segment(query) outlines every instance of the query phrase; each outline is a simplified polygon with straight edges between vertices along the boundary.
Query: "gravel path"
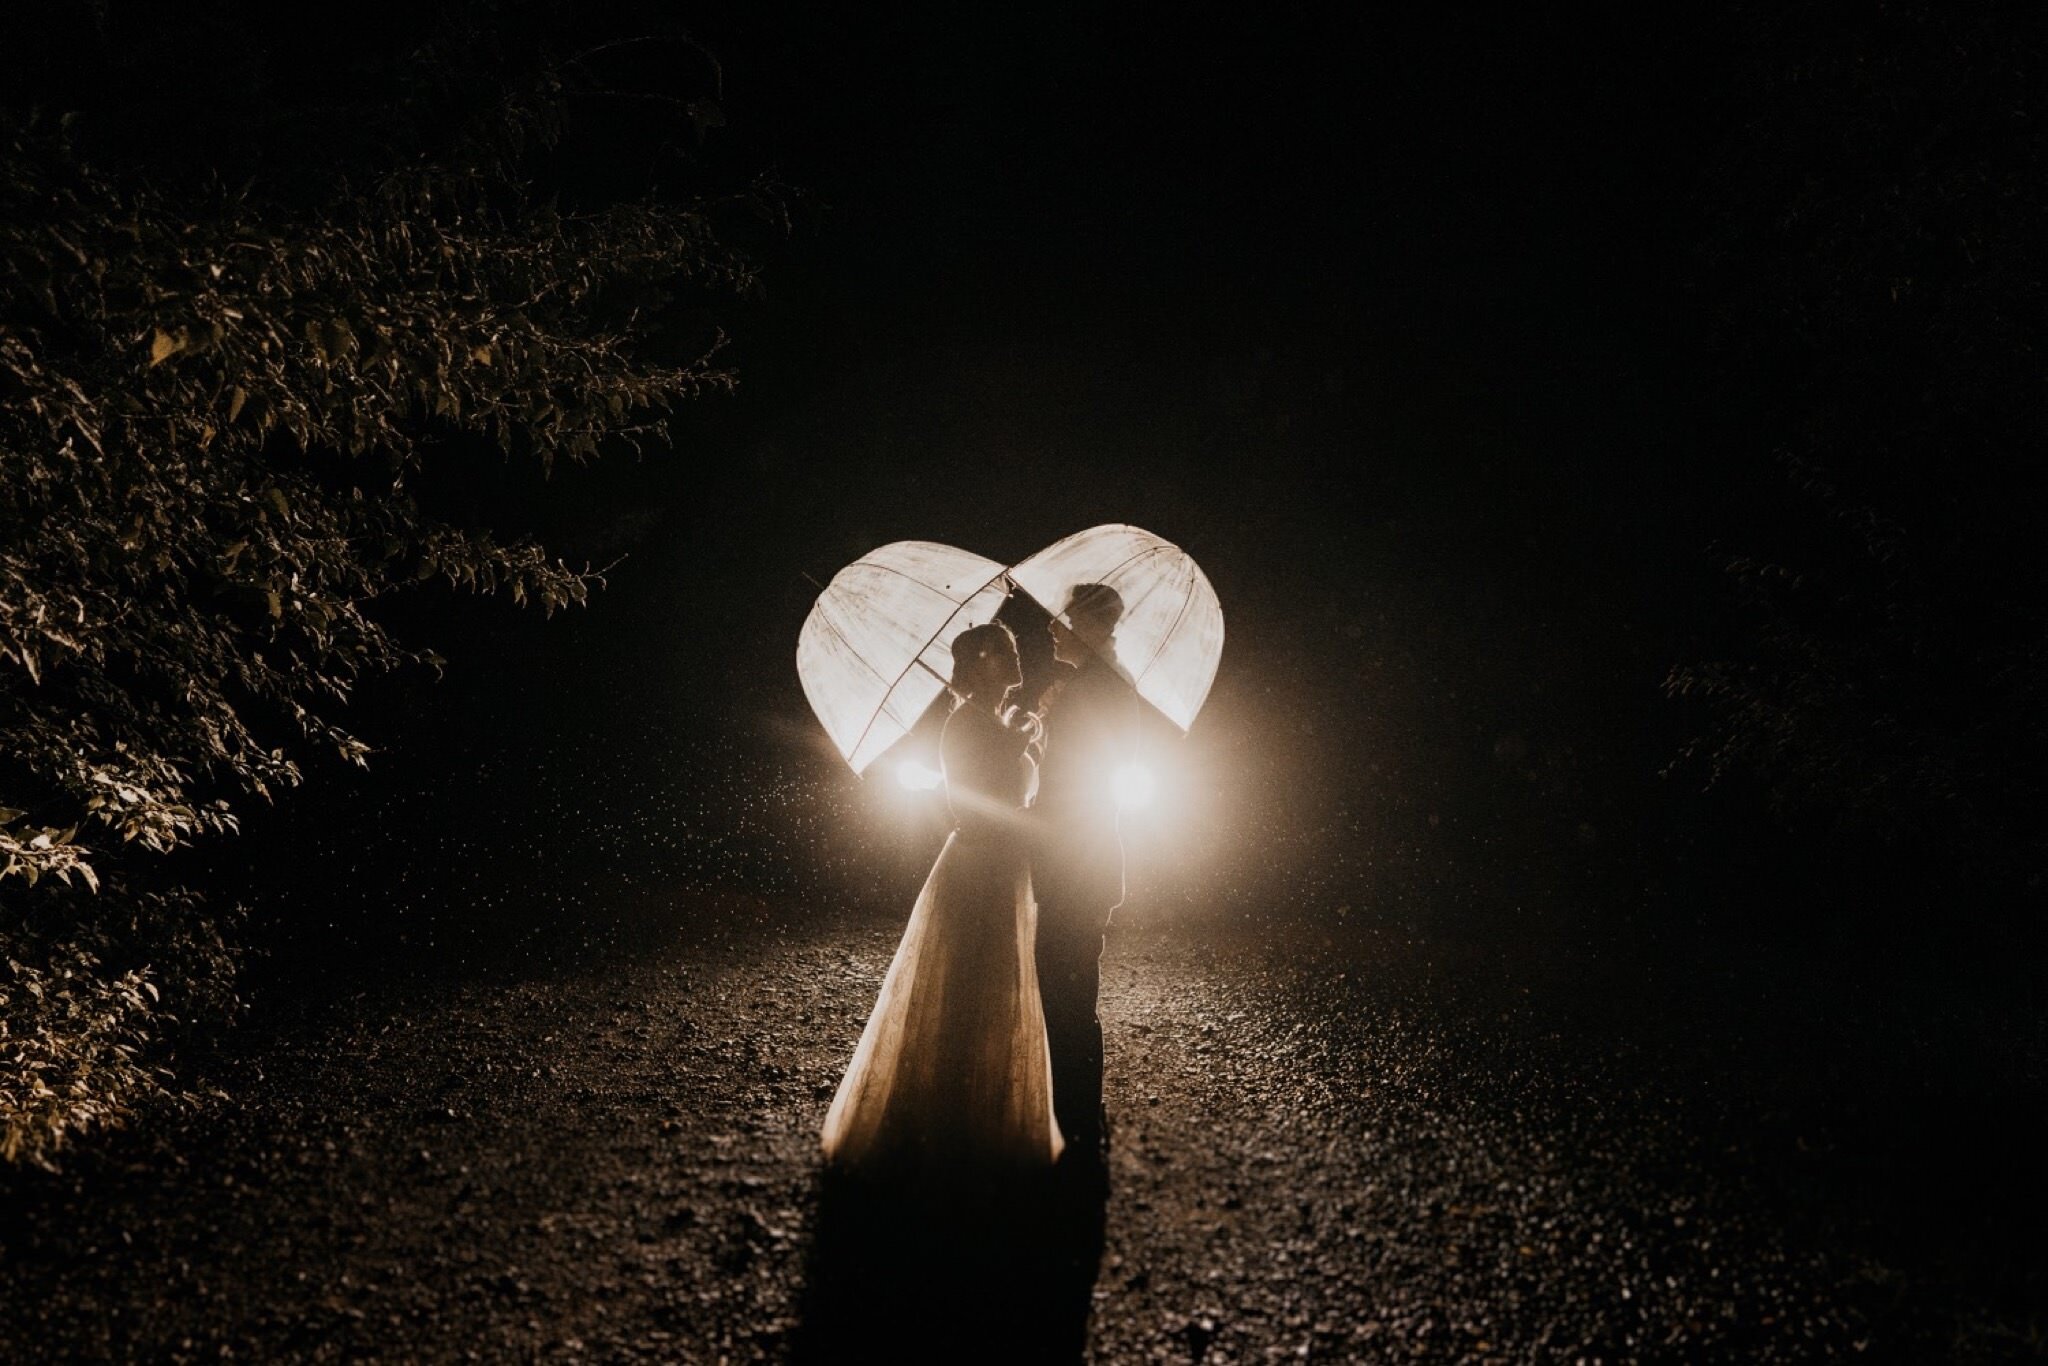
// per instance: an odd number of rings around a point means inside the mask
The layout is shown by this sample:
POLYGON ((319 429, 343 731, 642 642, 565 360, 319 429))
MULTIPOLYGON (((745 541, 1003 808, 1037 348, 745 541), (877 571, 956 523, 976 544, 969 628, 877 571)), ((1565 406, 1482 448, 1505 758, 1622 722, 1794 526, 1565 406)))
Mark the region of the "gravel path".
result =
MULTIPOLYGON (((1072 1183, 948 1209, 1010 1262, 975 1261, 975 1246, 917 1241, 916 1215, 899 1210, 822 1240, 814 1134, 894 944, 893 924, 802 919, 737 894, 685 908, 690 936, 585 967, 461 985, 423 983, 309 1008, 217 1078, 233 1096, 75 1161, 62 1177, 15 1179, 0 1232, 0 1360, 758 1361, 855 1359, 829 1290, 892 1284, 909 1304, 952 1305, 992 1357, 1074 1359, 1125 1362, 1921 1359, 1954 1346, 1954 1317, 1870 1257, 1827 1243, 1767 1179, 1774 1137, 1729 1141, 1732 1120, 1699 1100, 1727 1088, 1681 1082, 1655 1040, 1588 1046, 1589 1031, 1546 1009, 1544 983, 1363 937, 1349 947, 1222 922, 1128 924, 1113 943, 1104 986, 1115 1138, 1106 1207, 1072 1183), (1010 1275, 1008 1299, 980 1275, 1010 1275)), ((2026 1355, 2027 1343, 1979 1336, 1963 1356, 2026 1355)))

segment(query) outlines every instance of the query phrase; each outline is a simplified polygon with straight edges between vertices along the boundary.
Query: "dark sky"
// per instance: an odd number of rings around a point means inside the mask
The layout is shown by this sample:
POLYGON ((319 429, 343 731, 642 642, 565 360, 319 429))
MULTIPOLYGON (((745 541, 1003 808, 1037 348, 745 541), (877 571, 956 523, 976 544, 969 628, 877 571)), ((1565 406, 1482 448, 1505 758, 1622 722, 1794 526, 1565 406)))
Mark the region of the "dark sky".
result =
MULTIPOLYGON (((884 541, 938 539, 1009 562, 1096 522, 1135 522, 1189 549, 1217 586, 1229 631, 1221 670, 1190 747, 1219 795, 1209 815, 1249 859, 1299 832, 1304 878, 1405 858, 1435 880, 1447 855, 1511 840, 1637 881, 1622 847, 1688 850, 1700 777, 1660 778, 1700 719, 1662 696, 1671 667, 1755 644, 1722 567, 1780 526, 1816 535, 1772 458, 1792 442, 1807 377, 1840 362, 1803 421, 1844 430, 1851 455, 1939 406, 1918 396, 1934 330, 1871 281, 1917 271, 1916 251, 1969 286, 1935 298, 1927 316, 1964 334, 2000 314, 1993 274, 1939 266, 1957 253, 1920 230, 1930 204, 1976 213, 1999 196, 1939 179, 2000 169, 2031 66, 2015 61, 1953 156, 1921 135, 1999 53, 1999 20, 1948 23, 1927 6, 1876 9, 1843 35, 1820 11, 1369 8, 1349 15, 1136 13, 1124 7, 730 5, 689 19, 721 70, 723 126, 710 132, 702 168, 711 188, 767 171, 802 191, 791 235, 759 243, 766 296, 722 307, 742 388, 686 413, 676 453, 559 471, 550 483, 496 461, 464 468, 486 520, 534 526, 570 561, 618 562, 592 606, 550 622, 496 608, 404 622, 451 659, 448 682, 367 690, 356 715, 399 756, 420 731, 470 718, 485 739, 661 718, 697 733, 773 740, 757 770, 806 771, 815 788, 852 781, 822 748, 794 671, 795 642, 820 580, 884 541), (1890 193, 1915 156, 1932 168, 1905 201, 1890 193)), ((577 106, 571 147, 615 187, 649 139, 605 136, 640 105, 577 106)), ((686 50, 648 44, 616 57, 627 85, 702 94, 702 67, 686 50)), ((616 0, 630 32, 645 6, 616 0)))
POLYGON ((1682 285, 1696 241, 1700 171, 1721 133, 1713 46, 1697 33, 1540 16, 1268 17, 1162 22, 1112 13, 999 12, 973 7, 918 14, 716 15, 698 31, 724 59, 728 166, 770 166, 814 195, 817 210, 769 260, 769 302, 735 319, 745 395, 713 423, 718 460, 682 478, 657 596, 717 589, 736 631, 768 601, 800 622, 807 586, 880 541, 920 536, 1014 559, 1094 521, 1130 520, 1182 542, 1207 566, 1226 603, 1287 631, 1331 614, 1355 621, 1384 570, 1528 578, 1533 556, 1561 594, 1645 558, 1659 573, 1694 564, 1713 531, 1699 500, 1684 374, 1699 331, 1682 285))
MULTIPOLYGON (((1181 543, 1210 574, 1225 610, 1229 643, 1198 742, 1226 749, 1241 793, 1279 793, 1297 824, 1367 798, 1423 822, 1456 790, 1490 792, 1495 752, 1610 750, 1624 803, 1675 742, 1657 686, 1718 591, 1711 543, 1730 533, 1749 450, 1724 438, 1703 374, 1713 302, 1693 288, 1744 111, 1727 78, 1757 37, 1751 18, 1395 7, 1202 14, 1120 7, 722 5, 661 15, 654 0, 368 8, 285 18, 216 0, 175 6, 39 7, 78 63, 29 72, 57 108, 73 95, 148 166, 319 189, 333 172, 294 146, 379 147, 374 93, 426 75, 447 29, 514 53, 543 31, 558 52, 681 17, 718 64, 724 125, 710 131, 699 170, 708 190, 770 172, 802 192, 790 235, 758 243, 766 297, 722 306, 741 393, 692 406, 674 454, 539 475, 486 454, 437 466, 455 507, 513 535, 531 525, 569 561, 617 564, 592 606, 549 623, 499 604, 392 604, 399 626, 452 661, 445 687, 410 679, 364 690, 354 711, 369 738, 401 755, 418 730, 470 714, 485 735, 582 716, 699 713, 706 732, 753 724, 811 733, 792 660, 813 584, 887 540, 944 540, 1008 563, 1096 522, 1130 521, 1181 543), (244 149, 236 130, 282 109, 282 133, 244 149)), ((569 150, 540 159, 544 192, 634 193, 668 104, 572 99, 569 150)), ((653 42, 608 49, 589 70, 627 90, 702 96, 704 64, 686 46, 653 42)))
MULTIPOLYGON (((814 198, 793 239, 767 250, 768 299, 733 314, 742 396, 708 408, 678 461, 569 475, 564 551, 630 552, 593 608, 478 650, 489 678, 553 679, 532 700, 556 712, 620 689, 727 724, 809 725, 792 658, 816 580, 890 539, 944 540, 1007 562, 1098 521, 1133 521, 1186 546, 1217 584, 1230 640, 1196 744, 1234 784, 1230 800, 1300 829, 1369 807, 1384 851, 1430 825, 1460 791, 1483 806, 1498 789, 1497 746, 1543 748, 1560 773, 1608 763, 1602 803, 1633 803, 1680 738, 1657 686, 1713 585, 1714 471, 1701 468, 1689 368, 1702 328, 1684 282, 1699 235, 1701 172, 1722 134, 1714 47, 1695 34, 1524 16, 1486 22, 1443 15, 1328 27, 1300 18, 1171 23, 968 7, 917 16, 720 14, 698 30, 725 64, 724 169, 773 168, 814 198)), ((1568 831, 1589 814, 1582 802, 1554 812, 1568 831)))

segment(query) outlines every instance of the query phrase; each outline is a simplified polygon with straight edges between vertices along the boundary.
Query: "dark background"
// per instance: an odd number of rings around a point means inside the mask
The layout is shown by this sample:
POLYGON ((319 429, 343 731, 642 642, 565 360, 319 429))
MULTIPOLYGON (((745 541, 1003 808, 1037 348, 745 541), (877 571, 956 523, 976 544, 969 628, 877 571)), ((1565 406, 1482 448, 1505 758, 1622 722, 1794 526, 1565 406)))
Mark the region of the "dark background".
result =
MULTIPOLYGON (((442 74, 455 91, 544 52, 592 51, 621 98, 572 101, 565 141, 530 169, 562 202, 738 187, 765 171, 795 188, 787 234, 755 234, 767 295, 717 310, 744 387, 687 415, 675 452, 556 470, 450 450, 431 502, 614 570, 593 607, 554 622, 421 594, 390 615, 451 659, 446 685, 408 676, 363 691, 355 720, 385 751, 370 777, 331 773, 208 858, 210 880, 279 903, 266 934, 370 936, 377 904, 306 914, 302 841, 361 851, 339 895, 408 863, 376 854, 382 805, 415 788, 450 839, 544 799, 494 778, 444 786, 489 750, 621 754, 672 807, 631 818, 695 832, 752 792, 773 814, 721 839, 722 876, 787 880, 879 841, 920 850, 934 831, 860 788, 818 744, 790 660, 813 583, 882 541, 929 537, 1011 561, 1087 524, 1131 520, 1185 545, 1220 590, 1230 637, 1212 701, 1189 744, 1176 843, 1158 830, 1159 899, 1326 918, 1336 905, 1434 932, 1495 935, 1547 903, 1562 934, 1629 948, 1677 923, 1843 955, 2009 962, 2037 939, 2043 715, 2040 423, 2043 20, 2032 6, 1718 7, 1712 14, 1441 12, 1333 17, 749 6, 695 12, 627 0, 615 4, 390 6, 288 20, 234 4, 30 8, 9 79, 48 109, 83 108, 87 150, 171 181, 252 176, 288 201, 379 145, 377 95, 426 52, 486 54, 442 74), (1734 696, 1785 722, 1703 794, 1712 765, 1677 761, 1693 737, 1727 734, 1726 712, 1662 696, 1668 675, 1714 659, 1819 684, 1819 702, 1766 680, 1734 696), (672 105, 711 88, 723 120, 680 157, 672 105), (1807 595, 1795 611, 1743 602, 1742 556, 1807 595), (794 832, 843 828, 853 843, 822 856, 794 832)), ((579 876, 609 811, 561 827, 548 855, 579 876)))
MULTIPOLYGON (((983 7, 731 7, 687 19, 718 67, 723 117, 690 171, 709 190, 771 171, 798 188, 791 233, 761 240, 767 295, 723 310, 743 387, 687 415, 675 452, 540 473, 495 457, 449 459, 441 507, 613 569, 590 608, 557 617, 422 593, 390 611, 449 668, 365 687, 352 719, 381 750, 365 774, 314 765, 306 788, 185 861, 187 874, 253 909, 252 1044, 301 1004, 420 976, 518 975, 727 929, 706 908, 731 891, 769 928, 799 914, 898 924, 941 837, 940 815, 878 776, 863 784, 827 747, 794 676, 795 640, 820 580, 884 541, 931 538, 1011 562, 1092 523, 1128 520, 1186 547, 1216 584, 1229 630, 1220 672, 1156 819, 1131 830, 1132 901, 1120 914, 1228 955, 1259 936, 1422 981, 1425 1022, 1470 990, 1506 1032, 1577 1024, 1573 1054, 1621 1088, 1694 1097, 1687 1123, 1813 1243, 1864 1249, 2038 1334, 2039 866, 2043 695, 2040 431, 2041 11, 1895 4, 1844 17, 1814 5, 1291 16, 983 7), (1710 770, 1680 757, 1714 714, 1663 692, 1674 666, 1794 656, 1872 705, 1797 710, 1777 767, 1710 770), (1784 564, 1822 586, 1817 620, 1759 610, 1726 566, 1742 555, 1784 564), (1888 790, 1871 714, 1943 762, 1933 794, 1888 790), (1869 562, 1861 509, 1897 531, 1898 558, 1869 562)), ((635 181, 645 148, 630 105, 582 112, 550 174, 568 198, 635 181)), ((267 69, 322 74, 404 50, 422 11, 336 13, 267 69)), ((674 21, 662 6, 562 9, 558 41, 674 21)), ((701 89, 701 54, 638 51, 630 81, 701 89)), ((1034 687, 1048 666, 1037 620, 1018 608, 1034 687)), ((227 145, 165 121, 166 155, 227 145)), ((203 80, 217 33, 194 27, 187 79, 203 80)))
MULTIPOLYGON (((1780 975, 1852 996, 1963 993, 2025 1011, 2037 926, 2042 689, 2039 427, 2040 16, 2031 9, 1721 7, 1702 15, 1456 11, 1333 17, 748 6, 695 14, 635 4, 384 8, 287 23, 218 4, 97 13, 41 7, 79 60, 17 71, 50 107, 87 107, 82 136, 155 173, 320 187, 324 149, 360 159, 378 140, 376 95, 431 35, 466 30, 471 53, 595 52, 623 98, 572 103, 565 140, 533 170, 569 207, 619 194, 729 191, 765 173, 792 187, 786 233, 741 226, 765 268, 766 294, 716 308, 743 386, 684 415, 675 451, 541 470, 491 453, 447 451, 429 495, 438 510, 612 569, 591 607, 556 618, 427 592, 387 604, 404 633, 448 656, 446 679, 406 674, 360 690, 354 728, 381 748, 367 774, 316 767, 306 788, 185 861, 186 874, 255 909, 256 999, 614 946, 678 916, 660 889, 707 884, 900 915, 941 831, 935 806, 852 776, 823 743, 794 677, 794 642, 819 580, 886 540, 939 539, 1009 562, 1095 522, 1132 521, 1184 545, 1214 580, 1229 628, 1220 675, 1153 820, 1132 832, 1133 916, 1285 922, 1349 940, 1381 933, 1549 964, 1587 995, 1640 983, 1780 975), (1685 753, 1726 717, 1664 693, 1674 668, 1787 660, 1838 689, 1724 774, 1685 753), (1729 562, 1747 555, 1821 587, 1806 619, 1747 603, 1729 562), (678 157, 674 98, 715 94, 723 122, 678 157), (1863 553, 1869 525, 1893 530, 1891 559, 1863 553)), ((1039 619, 1018 605, 1033 689, 1049 669, 1039 619)))
MULTIPOLYGON (((470 493, 485 516, 540 528, 570 559, 626 556, 599 602, 565 621, 429 621, 452 672, 438 691, 395 688, 388 769, 443 764, 407 727, 552 743, 595 725, 670 725, 735 743, 736 786, 780 786, 792 773, 845 799, 851 778, 818 749, 790 659, 815 581, 882 541, 936 538, 1011 562, 1086 524, 1129 519, 1187 547, 1218 585, 1230 630, 1223 671, 1192 745, 1202 790, 1180 850, 1207 850, 1185 894, 1199 910, 1254 900, 1262 913, 1368 912, 1449 930, 1474 914, 1476 869, 1444 886, 1445 860, 1487 865, 1487 909, 1511 917, 1539 888, 1501 864, 1541 854, 1545 880, 1633 862, 1686 722, 1656 692, 1667 667, 1695 646, 1721 596, 1709 548, 1770 473, 1711 424, 1715 398, 1699 380, 1707 311, 1687 290, 1703 218, 1702 179, 1729 124, 1730 34, 1469 15, 1465 20, 1149 19, 1092 12, 830 14, 747 10, 693 27, 722 62, 727 124, 710 171, 769 166, 808 192, 792 241, 770 247, 769 297, 731 319, 742 397, 701 414, 683 453, 470 493)), ((640 751, 649 782, 692 786, 692 765, 640 751)))
MULTIPOLYGON (((767 293, 715 308, 743 384, 684 415, 675 451, 542 471, 494 453, 447 451, 431 504, 611 570, 592 606, 557 617, 425 592, 388 603, 391 619, 450 663, 361 688, 352 728, 382 749, 366 774, 315 763, 307 787, 179 862, 181 874, 253 909, 255 1008, 420 970, 460 974, 618 949, 688 917, 666 893, 691 885, 900 916, 942 832, 937 805, 852 776, 824 744, 794 676, 794 642, 819 580, 884 541, 933 538, 1010 562, 1089 524, 1128 520, 1184 545, 1219 590, 1229 634, 1216 685, 1151 823, 1131 832, 1132 918, 1287 925, 1362 944, 1377 935, 1538 966, 1586 1000, 1680 991, 1779 1035, 1787 990, 1840 1019, 1809 1041, 1824 1056, 1846 1026, 1832 1002, 1896 1001, 1895 1026, 1964 1051, 1979 1013, 2034 1031, 2047 677, 2039 483, 2043 20, 2032 6, 1716 7, 1710 12, 1455 10, 1334 16, 766 5, 694 11, 620 4, 389 6, 290 18, 231 4, 37 10, 70 60, 19 68, 48 108, 86 107, 82 136, 171 178, 255 175, 289 198, 326 175, 322 138, 357 159, 376 142, 375 97, 431 36, 466 28, 485 53, 574 52, 638 33, 669 38, 605 51, 602 73, 621 90, 716 98, 724 121, 678 158, 673 107, 636 98, 573 104, 564 143, 533 170, 564 201, 739 188, 765 172, 794 189, 787 233, 751 232, 767 293), (1726 713, 1664 695, 1672 671, 1716 659, 1766 670, 1787 660, 1837 689, 1718 777, 1687 745, 1726 733, 1726 713), (1815 585, 1804 618, 1745 602, 1739 556, 1815 585), (1894 560, 1865 554, 1868 524, 1891 529, 1894 560)), ((1050 668, 1038 620, 1019 604, 1031 689, 1050 668)))
MULTIPOLYGON (((1810 882, 1839 883, 1842 866, 1765 817, 1752 792, 1702 799, 1703 770, 1659 776, 1701 720, 1659 694, 1670 666, 1742 642, 1717 543, 1764 537, 1794 500, 1772 458, 1769 405, 1730 408, 1740 376, 1707 265, 1714 236, 1775 188, 1747 180, 1745 121, 1773 98, 1761 20, 1496 15, 1252 18, 900 9, 882 15, 752 9, 692 23, 721 64, 727 128, 713 133, 706 178, 773 170, 805 191, 791 238, 767 245, 769 295, 730 316, 743 392, 695 414, 677 455, 538 476, 518 469, 471 472, 451 494, 477 516, 542 533, 571 560, 622 561, 592 608, 552 623, 468 604, 406 606, 452 662, 445 684, 402 679, 359 703, 366 733, 389 744, 369 778, 335 777, 222 858, 277 850, 302 907, 303 840, 330 841, 337 913, 272 917, 287 942, 317 930, 378 944, 379 879, 467 878, 493 827, 546 810, 532 875, 578 880, 647 846, 617 830, 663 828, 717 877, 900 903, 935 834, 888 792, 863 791, 819 743, 793 673, 793 643, 818 579, 889 539, 941 539, 1007 562, 1097 521, 1131 521, 1178 541, 1208 570, 1225 606, 1229 638, 1214 695, 1191 741, 1181 834, 1155 833, 1139 895, 1191 914, 1254 913, 1629 953, 1678 924, 1821 940, 1845 931, 1810 882), (622 811, 564 797, 555 752, 640 793, 622 811), (382 811, 409 787, 446 851, 408 858, 382 811), (897 881, 873 885, 883 854, 901 859, 897 881)), ((489 924, 457 936, 476 946, 505 936, 489 924)))

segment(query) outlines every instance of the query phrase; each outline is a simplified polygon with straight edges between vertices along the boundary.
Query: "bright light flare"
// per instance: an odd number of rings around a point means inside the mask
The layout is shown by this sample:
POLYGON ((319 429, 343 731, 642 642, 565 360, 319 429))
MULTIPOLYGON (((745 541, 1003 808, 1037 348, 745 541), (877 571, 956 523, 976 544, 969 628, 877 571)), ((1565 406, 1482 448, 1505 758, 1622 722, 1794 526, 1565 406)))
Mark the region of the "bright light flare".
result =
POLYGON ((1155 798, 1157 786, 1156 778, 1151 770, 1142 764, 1133 762, 1120 765, 1114 772, 1112 780, 1117 802, 1120 810, 1134 812, 1148 808, 1155 798))
POLYGON ((936 789, 943 781, 943 774, 916 760, 904 760, 897 764, 895 772, 898 783, 907 791, 930 791, 936 789))

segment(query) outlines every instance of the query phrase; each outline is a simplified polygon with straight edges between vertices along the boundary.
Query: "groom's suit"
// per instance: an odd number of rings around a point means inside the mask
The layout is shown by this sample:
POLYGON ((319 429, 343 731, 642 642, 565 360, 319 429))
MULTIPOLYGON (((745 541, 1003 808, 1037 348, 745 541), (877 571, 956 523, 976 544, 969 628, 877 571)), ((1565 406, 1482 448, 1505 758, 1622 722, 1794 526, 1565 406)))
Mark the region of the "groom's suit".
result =
POLYGON ((1103 1038, 1097 1012, 1101 952, 1112 912, 1124 898, 1124 863, 1113 782, 1116 766, 1132 756, 1141 704, 1129 682, 1105 659, 1092 655, 1087 664, 1063 676, 1045 718, 1046 729, 1036 812, 1040 832, 1032 875, 1039 908, 1035 953, 1053 1071, 1053 1110, 1068 1143, 1082 1155, 1100 1155, 1103 1131, 1103 1038))

